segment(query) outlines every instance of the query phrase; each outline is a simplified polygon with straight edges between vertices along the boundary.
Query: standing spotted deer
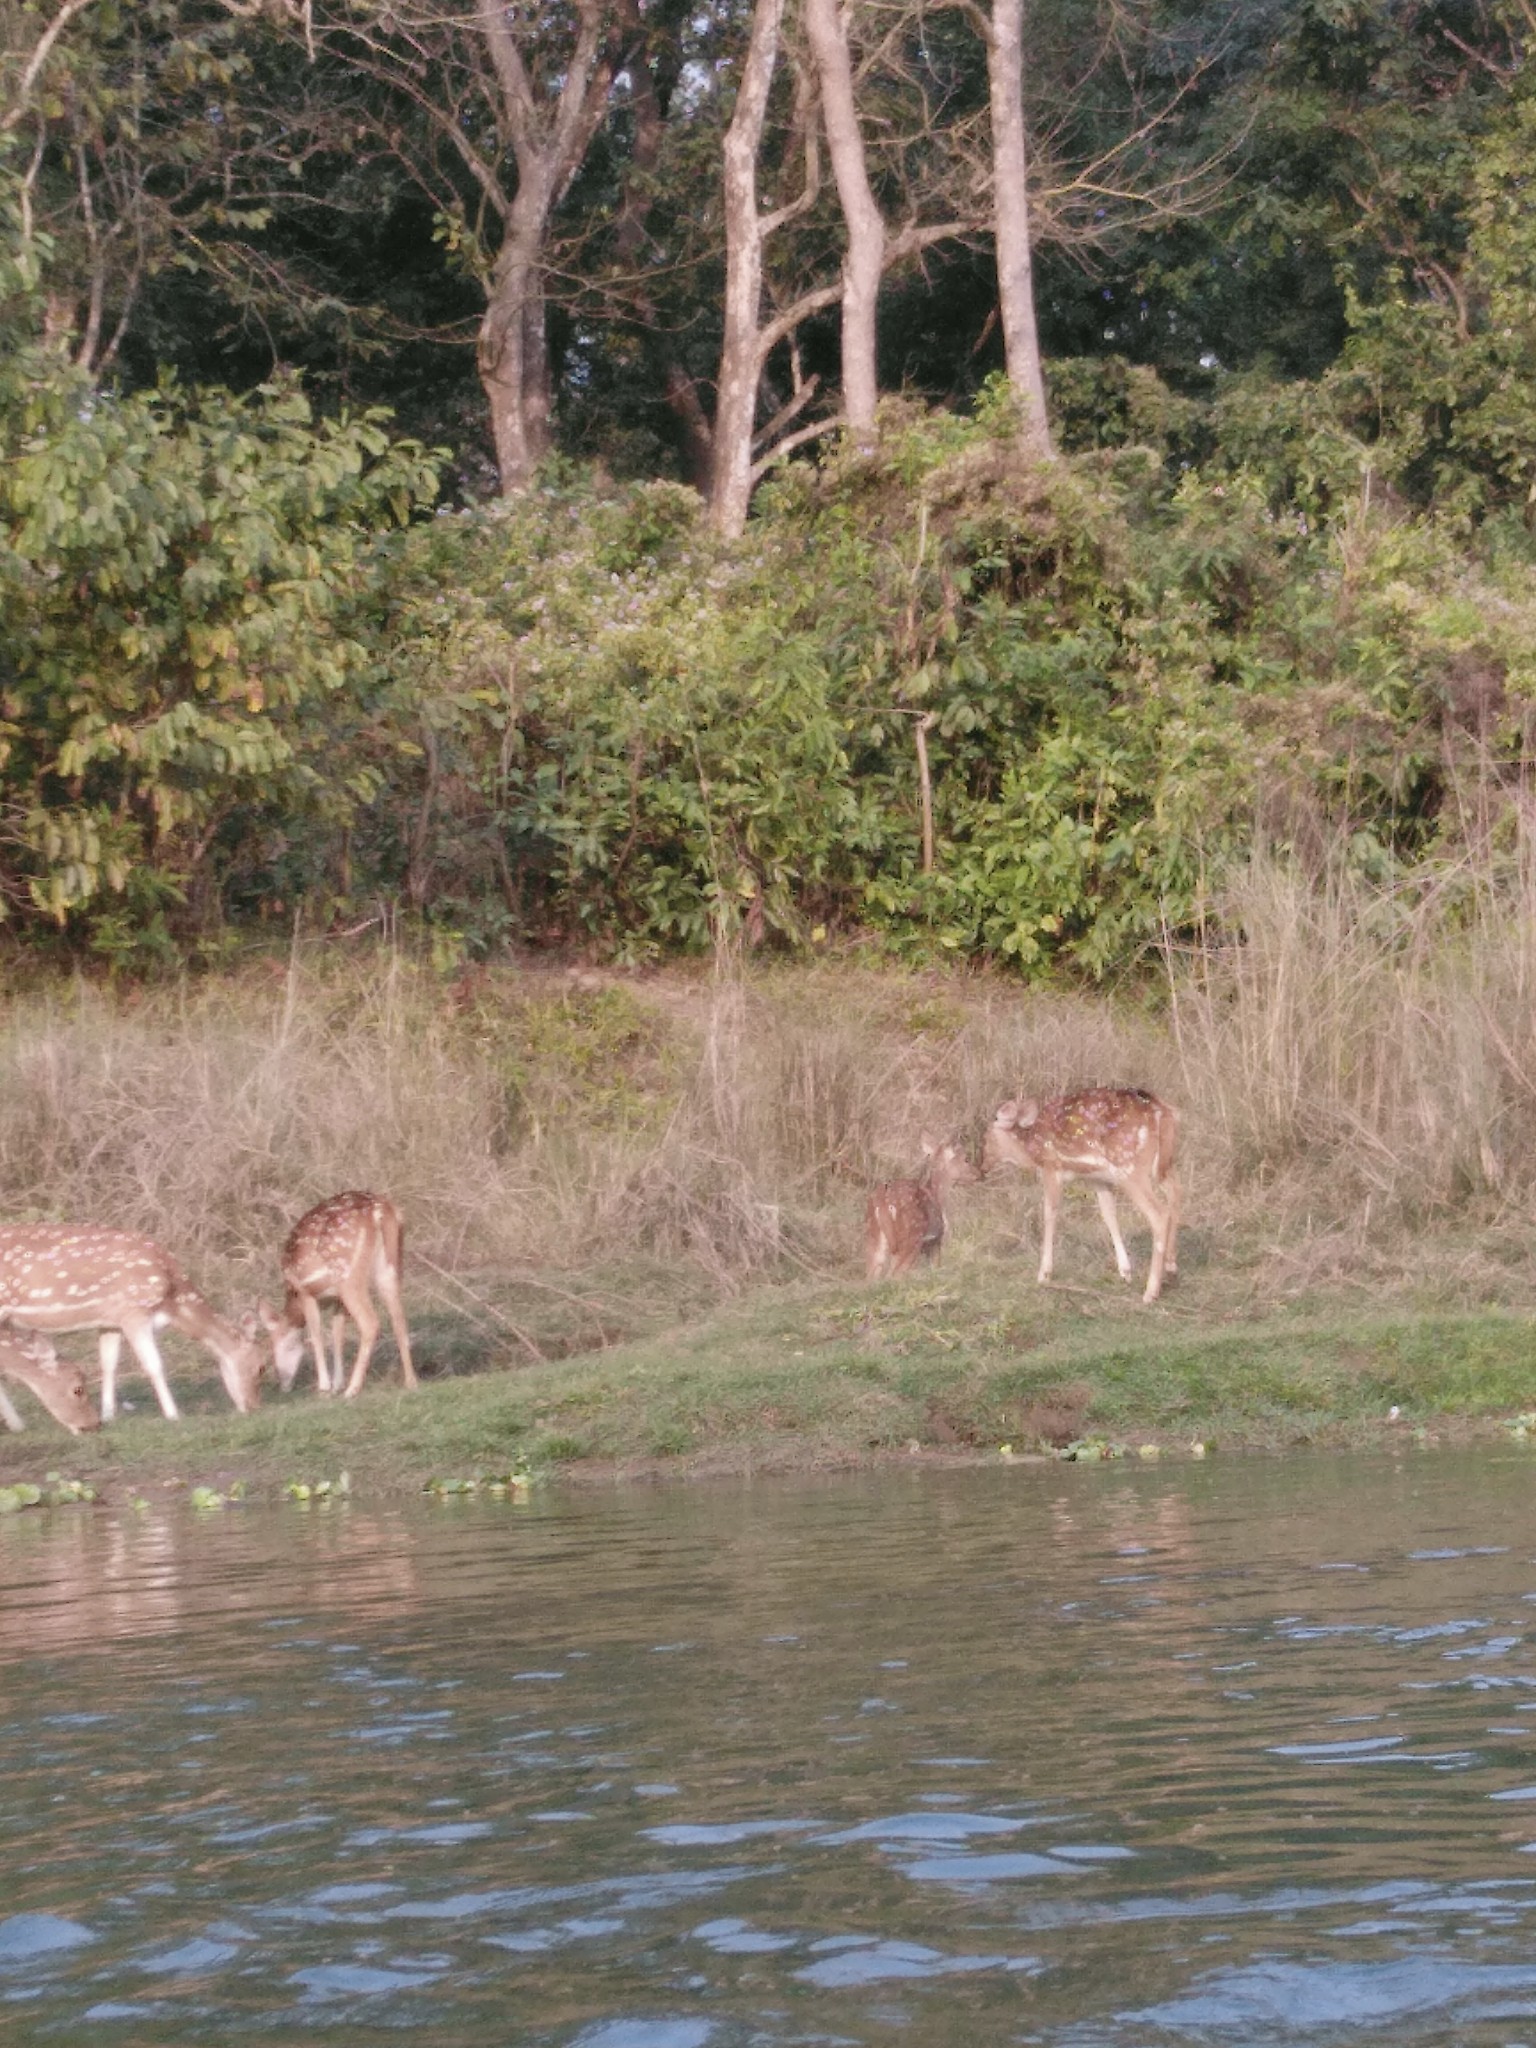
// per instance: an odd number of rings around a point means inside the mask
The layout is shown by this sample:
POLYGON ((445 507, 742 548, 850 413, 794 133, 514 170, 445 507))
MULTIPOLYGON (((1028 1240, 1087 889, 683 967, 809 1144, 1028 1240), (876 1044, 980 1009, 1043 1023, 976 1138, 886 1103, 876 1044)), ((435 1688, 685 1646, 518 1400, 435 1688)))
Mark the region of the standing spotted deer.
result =
MULTIPOLYGON (((61 1425, 75 1435, 98 1428, 98 1417, 82 1372, 60 1361, 48 1340, 13 1331, 0 1335, 0 1382, 8 1379, 28 1389, 61 1425)), ((20 1433, 25 1425, 0 1383, 0 1425, 20 1433)))
POLYGON ((1182 1197, 1174 1166, 1178 1145, 1179 1112, 1144 1089, 1095 1088, 1045 1102, 1010 1100, 999 1106, 984 1142, 983 1169, 1009 1164, 1038 1171, 1042 1180, 1044 1213, 1039 1282, 1047 1282, 1053 1269, 1055 1227, 1063 1186, 1074 1178, 1093 1184, 1122 1279, 1130 1280, 1133 1269, 1118 1224, 1116 1193, 1123 1192, 1134 1203, 1152 1230, 1153 1250, 1143 1301, 1157 1301, 1164 1279, 1177 1273, 1176 1249, 1182 1197))
POLYGON ((109 1422, 116 1413, 116 1379, 124 1337, 150 1381, 166 1418, 179 1419, 154 1334, 168 1325, 204 1344, 216 1358, 226 1391, 238 1412, 249 1413, 257 1404, 263 1357, 251 1331, 226 1323, 194 1289, 168 1254, 150 1238, 114 1229, 42 1224, 0 1228, 0 1322, 49 1336, 97 1329, 102 1378, 101 1419, 109 1422))
POLYGON ((921 1178, 885 1182, 873 1190, 867 1201, 865 1225, 866 1275, 871 1281, 906 1273, 920 1257, 933 1258, 940 1252, 947 1230, 945 1203, 953 1186, 975 1183, 981 1177, 957 1140, 936 1144, 925 1136, 921 1142, 927 1165, 921 1178))
POLYGON ((284 1245, 280 1267, 287 1296, 280 1316, 262 1302, 257 1311, 271 1338, 276 1376, 285 1390, 291 1387, 302 1360, 306 1327, 315 1363, 319 1391, 355 1398, 363 1385, 380 1325, 370 1294, 370 1282, 382 1297, 396 1338, 405 1386, 418 1386, 400 1294, 403 1230, 399 1209, 385 1197, 355 1190, 339 1193, 316 1205, 296 1223, 284 1245), (344 1389, 344 1332, 348 1315, 358 1329, 358 1350, 344 1389), (323 1300, 337 1303, 332 1322, 332 1362, 328 1364, 320 1308, 323 1300))

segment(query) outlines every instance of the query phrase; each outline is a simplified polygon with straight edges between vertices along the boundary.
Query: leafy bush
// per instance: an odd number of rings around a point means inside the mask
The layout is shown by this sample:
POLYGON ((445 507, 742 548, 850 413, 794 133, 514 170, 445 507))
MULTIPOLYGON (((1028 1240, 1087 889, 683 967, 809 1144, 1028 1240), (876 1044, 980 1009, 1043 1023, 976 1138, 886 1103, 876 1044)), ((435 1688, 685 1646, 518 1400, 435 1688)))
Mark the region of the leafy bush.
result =
POLYGON ((794 946, 871 930, 898 952, 990 955, 1036 972, 1059 962, 1096 976, 1120 969, 1161 932, 1197 926, 1228 859, 1264 811, 1271 824, 1346 804, 1428 826, 1437 800, 1424 775, 1422 691, 1400 687, 1423 644, 1420 623, 1388 595, 1399 577, 1384 537, 1357 544, 1346 604, 1333 539, 1273 513, 1262 476, 1193 474, 1153 495, 1086 472, 1025 470, 986 424, 893 416, 877 456, 850 449, 773 485, 745 544, 727 555, 701 530, 677 487, 594 488, 566 475, 525 500, 420 527, 403 540, 393 593, 395 697, 415 696, 431 738, 429 769, 379 812, 372 854, 418 906, 481 949, 511 931, 542 940, 588 939, 624 958, 702 947, 728 929, 794 946), (924 719, 933 801, 933 868, 923 866, 917 720, 924 719))
POLYGON ((1202 469, 1085 457, 1041 469, 1024 464, 990 400, 972 422, 892 406, 877 451, 845 447, 774 482, 744 543, 728 552, 703 529, 692 494, 670 483, 615 487, 566 468, 499 506, 411 521, 432 491, 431 461, 374 418, 317 422, 299 391, 96 396, 38 357, 0 410, 12 447, 0 581, 6 805, 0 888, 22 917, 66 925, 115 958, 212 944, 227 918, 288 918, 303 903, 357 921, 396 901, 427 921, 440 967, 520 941, 583 944, 634 961, 742 937, 798 950, 863 936, 906 956, 988 956, 1032 973, 1117 974, 1167 934, 1199 930, 1233 857, 1261 838, 1304 847, 1347 817, 1365 864, 1420 854, 1455 824, 1457 777, 1519 756, 1532 677, 1522 548, 1507 535, 1480 565, 1459 525, 1410 517, 1315 391, 1264 435, 1259 386, 1233 381, 1212 411, 1218 444, 1202 469), (923 756, 932 811, 932 863, 924 862, 923 756))
POLYGON ((167 944, 171 912, 189 899, 212 922, 241 840, 311 818, 335 836, 379 790, 395 739, 372 751, 358 742, 378 703, 362 627, 380 528, 433 497, 436 475, 421 449, 389 440, 380 415, 322 422, 294 384, 271 385, 240 399, 215 390, 189 395, 172 388, 124 397, 94 390, 58 359, 38 350, 15 359, 0 393, 0 761, 6 778, 0 842, 0 905, 18 917, 75 925, 108 954, 167 944))

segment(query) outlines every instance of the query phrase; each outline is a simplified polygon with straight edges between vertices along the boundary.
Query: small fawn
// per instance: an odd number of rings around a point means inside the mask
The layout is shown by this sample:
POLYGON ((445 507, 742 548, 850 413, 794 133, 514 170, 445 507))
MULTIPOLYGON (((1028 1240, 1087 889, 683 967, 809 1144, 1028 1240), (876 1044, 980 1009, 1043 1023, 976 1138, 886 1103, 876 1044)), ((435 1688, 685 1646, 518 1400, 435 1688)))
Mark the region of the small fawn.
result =
POLYGON ((887 1181, 874 1189, 867 1200, 865 1224, 866 1275, 870 1282, 907 1272, 919 1258, 934 1258, 941 1249, 947 1230, 945 1203, 952 1187, 978 1182, 980 1175, 957 1140, 936 1144, 925 1135, 921 1142, 927 1164, 921 1178, 887 1181))
POLYGON ((1042 1180, 1044 1216, 1038 1281, 1047 1282, 1053 1269, 1055 1227, 1064 1184, 1075 1178, 1093 1184, 1122 1280, 1130 1280, 1133 1269, 1118 1224, 1116 1192, 1126 1193, 1147 1221, 1152 1232, 1153 1250, 1143 1301, 1156 1302, 1164 1280, 1177 1274, 1176 1250, 1182 1195, 1174 1169, 1180 1117, 1173 1107, 1141 1089, 1095 1088, 1045 1102, 1009 1100, 1000 1105, 984 1142, 983 1169, 1009 1164, 1037 1170, 1042 1180))
POLYGON ((337 1194, 316 1205, 297 1221, 283 1247, 281 1270, 286 1292, 283 1313, 275 1314, 263 1301, 257 1312, 272 1341, 275 1372, 284 1391, 291 1387, 302 1359, 304 1333, 307 1327, 320 1392, 355 1398, 364 1383, 380 1324, 370 1294, 370 1282, 382 1297, 394 1331, 406 1387, 418 1385, 400 1293, 404 1232, 398 1208, 386 1198, 355 1190, 337 1194), (349 1315, 357 1328, 359 1348, 343 1389, 345 1321, 349 1315), (320 1307, 322 1300, 337 1303, 332 1320, 332 1361, 327 1361, 320 1307))

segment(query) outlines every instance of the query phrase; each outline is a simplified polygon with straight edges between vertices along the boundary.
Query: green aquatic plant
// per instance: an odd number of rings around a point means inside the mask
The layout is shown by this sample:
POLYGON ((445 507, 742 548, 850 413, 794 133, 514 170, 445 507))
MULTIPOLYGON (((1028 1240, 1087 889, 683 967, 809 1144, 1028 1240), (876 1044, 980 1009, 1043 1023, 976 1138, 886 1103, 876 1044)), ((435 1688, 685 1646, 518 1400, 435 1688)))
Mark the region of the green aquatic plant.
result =
POLYGON ((423 1487, 422 1492, 440 1499, 462 1498, 482 1491, 494 1497, 525 1495, 536 1480, 536 1472, 527 1462, 521 1460, 507 1472, 456 1477, 431 1477, 423 1487))
POLYGON ((287 1482, 283 1490, 286 1497, 300 1503, 348 1497, 351 1490, 350 1472, 343 1470, 334 1480, 327 1478, 311 1481, 292 1479, 287 1482))
POLYGON ((16 1513, 30 1507, 86 1504, 96 1501, 96 1490, 87 1483, 66 1477, 56 1472, 48 1472, 42 1485, 31 1482, 16 1482, 0 1487, 0 1515, 16 1513))
POLYGON ((1063 1462, 1096 1462, 1124 1458, 1127 1454, 1126 1445, 1101 1437, 1075 1439, 1057 1451, 1056 1456, 1063 1462))

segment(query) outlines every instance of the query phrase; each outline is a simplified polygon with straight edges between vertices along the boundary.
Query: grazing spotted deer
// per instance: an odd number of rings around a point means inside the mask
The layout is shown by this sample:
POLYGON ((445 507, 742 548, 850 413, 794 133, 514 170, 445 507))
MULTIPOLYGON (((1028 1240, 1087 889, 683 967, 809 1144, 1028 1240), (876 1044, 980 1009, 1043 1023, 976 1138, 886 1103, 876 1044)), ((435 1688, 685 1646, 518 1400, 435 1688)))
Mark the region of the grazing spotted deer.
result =
POLYGON ((945 1204, 952 1187, 977 1182, 981 1177, 957 1140, 936 1144, 926 1136, 921 1141, 926 1163, 922 1178, 885 1182, 872 1191, 867 1201, 865 1225, 866 1273, 870 1282, 907 1272, 919 1258, 933 1258, 940 1252, 947 1230, 945 1204))
POLYGON ((179 1416, 155 1339, 155 1330, 169 1326, 203 1343, 214 1355, 229 1398, 240 1413, 249 1413, 257 1404, 264 1357, 251 1329, 225 1323, 186 1279, 170 1256, 150 1238, 114 1229, 41 1224, 0 1228, 0 1320, 47 1336, 97 1329, 102 1379, 101 1420, 112 1421, 116 1411, 116 1382, 123 1337, 127 1340, 169 1420, 179 1416))
MULTIPOLYGON (((31 1391, 57 1422, 76 1435, 98 1428, 98 1415, 81 1371, 60 1361, 48 1340, 12 1332, 0 1334, 0 1382, 8 1378, 31 1391)), ((0 1422, 8 1429, 20 1433, 25 1424, 0 1384, 0 1422)))
POLYGON ((1076 1178, 1092 1183, 1112 1242, 1121 1279, 1130 1280, 1133 1268, 1118 1225, 1116 1192, 1127 1195, 1148 1222, 1154 1242, 1143 1301, 1157 1300, 1164 1280, 1177 1274, 1177 1240, 1182 1196, 1174 1171, 1180 1118, 1174 1108, 1141 1089, 1095 1088, 1045 1102, 1007 1100, 998 1109, 983 1146, 983 1171, 1008 1164, 1037 1170, 1042 1180, 1044 1213, 1039 1282, 1049 1280, 1053 1266, 1055 1227, 1064 1183, 1076 1178))
POLYGON ((307 1212, 293 1228, 283 1248, 281 1270, 287 1296, 281 1316, 261 1302, 257 1311, 271 1338, 276 1376, 285 1390, 291 1387, 303 1357, 303 1334, 307 1327, 320 1392, 356 1397, 364 1382, 379 1329, 369 1285, 377 1286, 394 1330, 405 1386, 418 1386, 400 1294, 403 1236, 400 1212, 390 1200, 364 1191, 348 1191, 331 1196, 307 1212), (345 1322, 349 1315, 358 1329, 358 1349, 343 1390, 345 1322), (332 1364, 328 1365, 319 1304, 328 1300, 337 1303, 332 1322, 332 1364))

